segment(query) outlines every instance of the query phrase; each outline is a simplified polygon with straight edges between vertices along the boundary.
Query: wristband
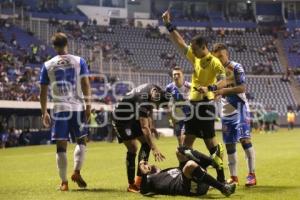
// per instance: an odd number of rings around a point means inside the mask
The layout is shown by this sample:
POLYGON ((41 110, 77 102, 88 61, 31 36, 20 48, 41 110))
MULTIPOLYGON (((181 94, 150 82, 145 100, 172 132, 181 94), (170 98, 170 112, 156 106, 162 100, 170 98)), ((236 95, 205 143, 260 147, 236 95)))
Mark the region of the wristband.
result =
POLYGON ((167 23, 166 25, 165 23, 165 26, 170 33, 174 31, 175 29, 176 31, 176 26, 171 23, 167 23))
POLYGON ((217 85, 210 85, 206 88, 208 88, 208 91, 212 91, 212 92, 217 90, 217 85))

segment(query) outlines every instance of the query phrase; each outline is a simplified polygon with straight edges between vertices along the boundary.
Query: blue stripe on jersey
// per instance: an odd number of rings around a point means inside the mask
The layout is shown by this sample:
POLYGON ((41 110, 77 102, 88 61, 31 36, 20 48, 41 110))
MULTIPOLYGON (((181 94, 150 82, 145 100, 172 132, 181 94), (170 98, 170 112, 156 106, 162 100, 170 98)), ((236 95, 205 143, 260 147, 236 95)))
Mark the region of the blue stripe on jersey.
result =
POLYGON ((245 83, 246 81, 245 73, 243 68, 241 64, 237 63, 234 67, 234 78, 237 85, 240 85, 245 83))
MULTIPOLYGON (((181 92, 179 91, 177 87, 174 83, 171 83, 167 85, 166 90, 167 92, 171 93, 175 101, 184 101, 186 100, 181 92)), ((185 82, 183 86, 183 87, 187 87, 187 83, 185 82)))
POLYGON ((245 104, 245 103, 238 95, 234 94, 233 95, 229 95, 225 97, 228 102, 229 103, 235 108, 237 109, 239 105, 240 105, 240 106, 245 104))
POLYGON ((43 84, 48 85, 50 81, 48 75, 47 69, 46 69, 45 65, 43 65, 41 70, 40 77, 40 84, 43 84))
MULTIPOLYGON (((184 96, 179 90, 176 85, 172 82, 173 83, 168 84, 166 88, 166 91, 172 94, 173 97, 175 102, 186 101, 186 98, 185 100, 184 96)), ((187 106, 182 106, 182 110, 186 115, 190 113, 190 108, 187 106)), ((184 87, 188 88, 189 90, 189 86, 187 82, 185 82, 183 86, 184 87)))
MULTIPOLYGON (((234 63, 234 77, 236 84, 237 85, 241 85, 245 83, 245 75, 244 70, 241 64, 237 63, 234 63)), ((237 109, 240 102, 243 106, 245 104, 244 100, 240 98, 237 94, 233 94, 225 97, 228 102, 229 103, 234 107, 237 109)))
POLYGON ((80 75, 88 75, 89 73, 88 66, 86 62, 83 58, 80 58, 80 75))

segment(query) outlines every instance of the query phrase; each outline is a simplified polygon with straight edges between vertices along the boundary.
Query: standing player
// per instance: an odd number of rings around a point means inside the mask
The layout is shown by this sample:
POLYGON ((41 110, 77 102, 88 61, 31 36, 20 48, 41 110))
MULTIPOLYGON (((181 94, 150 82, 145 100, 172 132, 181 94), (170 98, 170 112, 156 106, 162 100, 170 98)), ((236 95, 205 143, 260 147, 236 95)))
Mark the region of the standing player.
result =
POLYGON ((287 116, 288 130, 293 130, 296 119, 296 115, 292 108, 288 108, 287 116))
POLYGON ((62 182, 60 188, 61 191, 68 191, 67 166, 67 159, 66 155, 67 143, 70 134, 75 136, 77 144, 74 151, 74 170, 71 179, 78 184, 79 187, 83 188, 88 186, 79 173, 81 169, 84 161, 86 148, 87 131, 82 128, 87 119, 89 119, 91 106, 89 97, 91 96, 90 87, 88 76, 88 68, 84 59, 74 55, 68 54, 67 43, 68 43, 66 35, 63 33, 55 33, 51 40, 58 55, 54 57, 49 61, 45 62, 41 70, 41 75, 40 79, 41 87, 40 99, 42 115, 42 118, 44 126, 49 127, 51 123, 51 119, 49 114, 47 111, 47 96, 48 86, 50 85, 51 93, 54 103, 52 128, 51 132, 52 136, 52 140, 56 141, 57 152, 56 155, 56 160, 60 178, 62 182))
POLYGON ((185 132, 184 145, 191 148, 196 138, 202 138, 204 141, 207 148, 212 156, 220 162, 220 167, 217 171, 217 179, 221 182, 225 181, 224 171, 222 166, 223 164, 222 160, 223 148, 221 144, 218 144, 215 134, 215 130, 214 126, 215 116, 214 93, 212 92, 200 93, 198 89, 202 86, 206 86, 217 83, 217 80, 225 79, 225 70, 221 62, 209 52, 206 39, 198 35, 193 38, 190 45, 187 45, 177 30, 175 25, 171 23, 168 9, 162 16, 165 25, 170 34, 171 40, 186 57, 194 67, 192 78, 191 89, 189 100, 194 110, 191 112, 192 116, 185 122, 185 132))
MULTIPOLYGON (((173 82, 171 83, 166 86, 166 90, 167 92, 172 94, 172 99, 174 103, 178 102, 183 103, 187 100, 188 100, 189 93, 191 85, 188 81, 184 81, 184 75, 182 70, 180 67, 176 67, 172 69, 172 74, 173 82)), ((183 136, 185 130, 184 125, 184 120, 176 120, 176 118, 177 117, 181 117, 180 118, 184 117, 189 114, 189 106, 179 105, 175 107, 175 110, 176 117, 170 117, 172 118, 174 134, 177 137, 179 146, 183 145, 184 134, 183 136)))
POLYGON ((138 156, 138 163, 142 160, 148 160, 150 151, 152 150, 154 157, 156 161, 162 161, 166 158, 158 149, 154 143, 151 132, 152 133, 156 132, 152 118, 153 108, 157 107, 161 103, 167 102, 168 97, 164 91, 156 85, 150 84, 144 84, 135 88, 124 96, 122 100, 118 102, 113 112, 113 123, 118 139, 119 143, 124 143, 127 149, 126 163, 128 183, 129 185, 127 191, 130 192, 139 192, 139 189, 141 181, 141 173, 139 169, 137 171, 137 175, 136 180, 134 180, 135 172, 135 164, 136 154, 138 150, 138 140, 141 144, 138 156))
POLYGON ((222 96, 221 100, 222 104, 222 119, 223 139, 226 147, 228 158, 228 162, 231 178, 227 181, 238 183, 237 168, 237 160, 236 143, 240 141, 247 157, 249 174, 248 174, 245 186, 252 186, 256 185, 255 166, 255 155, 254 148, 251 141, 250 114, 250 109, 245 95, 246 87, 245 75, 244 70, 241 64, 229 60, 229 54, 226 44, 218 43, 213 46, 213 54, 220 59, 226 70, 226 80, 221 81, 216 85, 211 85, 206 88, 201 88, 204 92, 208 90, 213 91, 218 95, 222 96))

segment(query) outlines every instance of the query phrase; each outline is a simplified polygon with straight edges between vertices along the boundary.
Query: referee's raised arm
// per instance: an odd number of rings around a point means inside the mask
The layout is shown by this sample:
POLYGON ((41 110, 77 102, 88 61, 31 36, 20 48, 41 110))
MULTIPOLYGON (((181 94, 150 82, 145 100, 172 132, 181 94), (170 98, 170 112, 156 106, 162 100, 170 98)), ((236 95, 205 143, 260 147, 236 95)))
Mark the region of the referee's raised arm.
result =
POLYGON ((180 51, 182 53, 185 55, 187 54, 188 49, 188 45, 187 45, 182 37, 176 29, 176 27, 175 25, 171 23, 170 15, 170 11, 168 10, 163 13, 162 17, 164 24, 168 31, 169 31, 171 40, 177 47, 180 51))

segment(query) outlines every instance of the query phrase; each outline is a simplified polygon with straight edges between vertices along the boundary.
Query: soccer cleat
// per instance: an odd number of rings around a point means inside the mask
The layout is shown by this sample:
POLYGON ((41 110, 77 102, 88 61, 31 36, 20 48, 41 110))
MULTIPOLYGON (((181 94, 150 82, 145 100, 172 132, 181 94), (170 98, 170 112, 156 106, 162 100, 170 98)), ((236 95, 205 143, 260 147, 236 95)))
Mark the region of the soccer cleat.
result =
POLYGON ((217 148, 216 152, 211 155, 211 158, 213 161, 212 165, 216 168, 221 170, 223 167, 223 162, 222 157, 223 159, 224 150, 223 146, 220 142, 217 146, 217 148))
POLYGON ((87 186, 86 182, 84 181, 80 174, 81 173, 74 172, 72 176, 71 177, 72 181, 77 183, 78 187, 82 188, 86 188, 87 186))
POLYGON ((140 189, 141 184, 142 180, 142 177, 140 176, 136 176, 135 179, 135 183, 134 184, 138 189, 139 191, 140 189))
POLYGON ((68 191, 69 190, 68 187, 68 182, 66 181, 67 182, 62 182, 59 188, 60 191, 68 191))
POLYGON ((138 193, 140 192, 140 189, 134 184, 129 184, 128 189, 127 187, 127 192, 138 193))
POLYGON ((221 192, 222 192, 223 195, 227 197, 228 197, 235 192, 236 186, 237 185, 233 183, 231 184, 227 184, 227 182, 224 186, 224 187, 221 192))
POLYGON ((255 186, 257 183, 255 173, 249 173, 247 177, 246 184, 244 185, 248 187, 255 186))
POLYGON ((237 185, 239 184, 238 177, 236 176, 231 176, 231 178, 230 178, 226 181, 228 184, 232 184, 233 183, 237 185))

